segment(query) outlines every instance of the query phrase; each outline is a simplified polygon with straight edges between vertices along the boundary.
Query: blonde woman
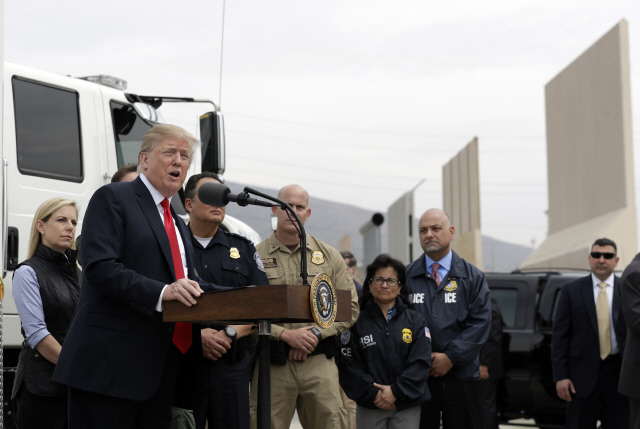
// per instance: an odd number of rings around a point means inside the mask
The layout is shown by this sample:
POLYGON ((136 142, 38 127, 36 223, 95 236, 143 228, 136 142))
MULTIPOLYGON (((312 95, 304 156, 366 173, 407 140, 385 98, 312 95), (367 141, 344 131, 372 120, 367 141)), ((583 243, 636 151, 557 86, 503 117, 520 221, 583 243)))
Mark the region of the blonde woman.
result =
POLYGON ((75 201, 63 198, 54 198, 44 202, 35 213, 31 230, 27 260, 23 261, 13 273, 13 295, 19 314, 25 339, 20 355, 12 396, 17 405, 16 422, 21 429, 40 428, 65 428, 67 420, 67 387, 51 379, 63 343, 78 301, 80 291, 74 242, 78 213, 75 201))

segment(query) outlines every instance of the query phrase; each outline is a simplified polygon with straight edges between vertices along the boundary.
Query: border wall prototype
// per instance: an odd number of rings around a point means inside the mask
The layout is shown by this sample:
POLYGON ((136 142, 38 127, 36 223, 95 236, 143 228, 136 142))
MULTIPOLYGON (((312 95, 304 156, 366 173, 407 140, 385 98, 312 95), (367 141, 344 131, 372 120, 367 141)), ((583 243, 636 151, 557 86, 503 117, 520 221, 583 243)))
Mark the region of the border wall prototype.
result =
POLYGON ((387 213, 388 217, 388 253, 393 257, 407 264, 413 261, 418 256, 414 254, 413 235, 413 229, 414 193, 411 191, 404 194, 389 206, 387 213))
POLYGON ((621 20, 618 24, 549 82, 545 87, 549 201, 549 229, 547 239, 526 259, 520 268, 588 268, 587 256, 593 242, 598 238, 606 237, 616 241, 620 258, 619 267, 625 267, 637 253, 637 228, 634 180, 628 28, 626 20, 621 20))
POLYGON ((443 167, 443 206, 455 228, 455 236, 451 244, 452 249, 464 259, 481 269, 483 265, 482 256, 482 240, 480 218, 479 167, 478 158, 478 141, 477 136, 463 149, 443 167))

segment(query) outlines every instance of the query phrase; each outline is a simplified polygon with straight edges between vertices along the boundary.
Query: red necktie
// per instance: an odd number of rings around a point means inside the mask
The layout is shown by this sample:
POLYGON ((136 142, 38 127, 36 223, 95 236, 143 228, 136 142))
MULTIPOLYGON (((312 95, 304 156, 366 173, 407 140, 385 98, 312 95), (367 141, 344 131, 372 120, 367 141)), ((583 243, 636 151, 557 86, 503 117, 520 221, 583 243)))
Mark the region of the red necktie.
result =
POLYGON ((441 282, 441 280, 438 274, 438 270, 440 266, 440 264, 435 262, 432 265, 432 275, 434 279, 436 282, 437 286, 440 286, 441 282))
MULTIPOLYGON (((176 280, 184 278, 184 271, 178 242, 172 215, 169 207, 169 203, 168 199, 164 199, 161 203, 164 210, 164 225, 169 239, 172 256, 176 278, 176 280)), ((173 342, 180 351, 185 354, 192 344, 192 323, 176 322, 172 339, 173 342)))

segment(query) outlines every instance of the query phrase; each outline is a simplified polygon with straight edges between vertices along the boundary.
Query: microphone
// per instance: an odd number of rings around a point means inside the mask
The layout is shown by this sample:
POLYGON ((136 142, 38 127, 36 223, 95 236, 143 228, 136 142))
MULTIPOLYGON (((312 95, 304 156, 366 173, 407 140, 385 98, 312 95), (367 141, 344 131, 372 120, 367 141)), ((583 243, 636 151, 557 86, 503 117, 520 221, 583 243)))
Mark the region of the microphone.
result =
POLYGON ((235 202, 241 206, 254 205, 268 207, 278 206, 278 204, 259 200, 254 198, 249 198, 249 194, 245 192, 242 192, 238 194, 232 194, 228 186, 218 183, 208 182, 203 184, 199 187, 198 194, 199 199, 205 204, 217 207, 221 207, 225 206, 230 202, 235 202))
POLYGON ((227 205, 232 200, 229 198, 230 190, 226 185, 210 182, 208 182, 201 185, 198 191, 198 198, 205 204, 217 207, 222 207, 227 205))

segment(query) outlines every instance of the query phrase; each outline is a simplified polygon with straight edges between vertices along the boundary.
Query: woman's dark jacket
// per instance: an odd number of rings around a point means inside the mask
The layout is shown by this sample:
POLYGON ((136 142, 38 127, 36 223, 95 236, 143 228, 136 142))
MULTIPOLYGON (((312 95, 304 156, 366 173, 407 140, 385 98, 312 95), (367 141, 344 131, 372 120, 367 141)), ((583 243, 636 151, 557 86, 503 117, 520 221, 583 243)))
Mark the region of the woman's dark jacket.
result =
POLYGON ((425 323, 421 315, 410 309, 399 297, 396 301, 397 314, 387 323, 380 307, 373 299, 369 300, 350 330, 342 333, 343 355, 338 364, 340 376, 340 384, 347 395, 359 405, 371 409, 377 409, 373 402, 379 390, 372 383, 389 385, 396 399, 395 405, 398 411, 420 405, 430 398, 427 380, 431 362, 431 340, 426 336, 425 323))
MULTIPOLYGON (((62 345, 67 334, 79 297, 80 290, 76 260, 77 251, 69 249, 65 251, 66 256, 40 243, 33 257, 23 262, 19 266, 26 265, 32 268, 36 275, 39 286, 47 331, 62 345)), ((19 361, 12 394, 12 399, 16 395, 23 381, 29 392, 33 394, 45 396, 66 396, 67 386, 52 381, 52 374, 56 366, 27 344, 25 332, 21 330, 25 340, 19 356, 19 361)))

